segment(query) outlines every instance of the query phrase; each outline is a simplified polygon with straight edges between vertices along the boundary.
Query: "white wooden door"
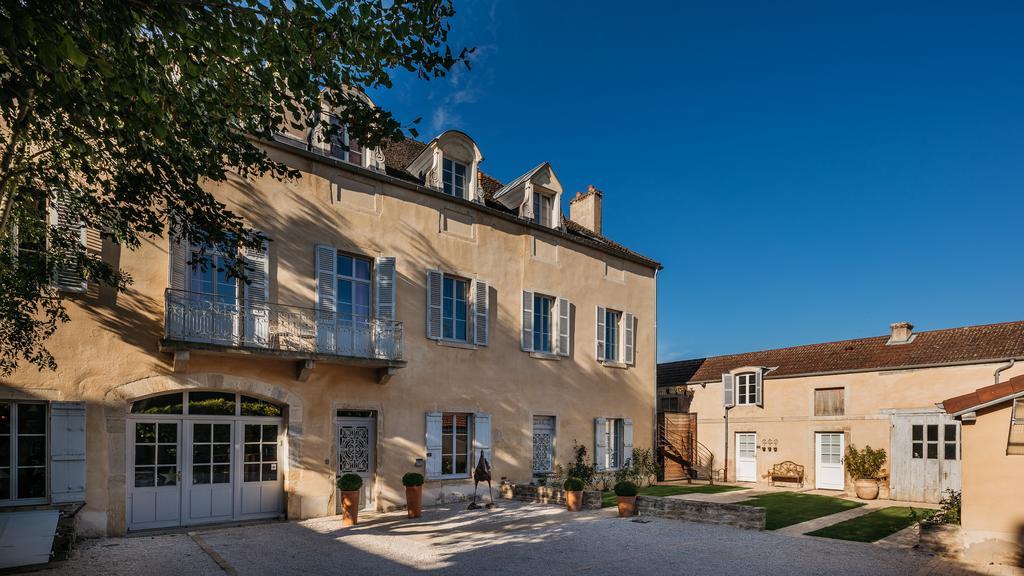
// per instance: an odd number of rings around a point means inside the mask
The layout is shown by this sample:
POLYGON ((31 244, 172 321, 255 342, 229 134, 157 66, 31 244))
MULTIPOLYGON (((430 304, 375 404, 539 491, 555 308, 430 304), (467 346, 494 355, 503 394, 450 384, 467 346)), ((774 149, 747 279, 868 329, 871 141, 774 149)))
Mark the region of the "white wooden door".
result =
POLYGON ((960 423, 947 414, 934 412, 930 413, 908 413, 892 415, 890 451, 890 483, 891 497, 895 500, 938 503, 946 490, 961 491, 960 432, 960 423))
POLYGON ((181 458, 179 448, 181 422, 174 420, 129 420, 128 427, 129 499, 128 522, 130 530, 179 526, 181 519, 181 458))
POLYGON ((240 441, 242 455, 240 464, 236 469, 236 478, 240 479, 239 488, 236 492, 236 519, 248 519, 277 516, 283 512, 283 470, 281 464, 281 427, 279 423, 264 420, 241 421, 237 423, 236 436, 240 441))
POLYGON ((739 482, 757 482, 757 464, 756 433, 736 433, 736 480, 739 482))
MULTIPOLYGON (((363 487, 360 501, 361 509, 373 509, 373 501, 376 463, 375 454, 376 435, 375 430, 375 417, 339 417, 337 421, 338 455, 338 476, 349 473, 355 473, 363 478, 363 487)), ((339 492, 337 499, 340 514, 341 500, 339 492)))
POLYGON ((817 489, 845 490, 844 445, 844 433, 816 433, 815 438, 816 454, 815 485, 817 489))
POLYGON ((184 438, 185 454, 185 495, 184 515, 188 524, 233 520, 235 475, 233 468, 233 438, 234 426, 232 421, 195 420, 186 422, 184 438))

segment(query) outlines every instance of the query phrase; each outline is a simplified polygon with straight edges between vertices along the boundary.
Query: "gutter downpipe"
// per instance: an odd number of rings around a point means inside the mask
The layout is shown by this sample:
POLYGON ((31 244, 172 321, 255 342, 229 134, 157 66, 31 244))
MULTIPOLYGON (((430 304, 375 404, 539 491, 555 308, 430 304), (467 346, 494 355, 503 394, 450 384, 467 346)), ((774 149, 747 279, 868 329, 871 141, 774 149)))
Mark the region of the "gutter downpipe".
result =
MULTIPOLYGON (((660 450, 658 424, 658 388, 657 379, 658 363, 657 359, 658 341, 658 301, 659 295, 657 282, 658 278, 659 268, 655 268, 654 273, 655 312, 654 325, 654 348, 655 352, 654 373, 654 398, 652 420, 652 452, 656 460, 659 456, 658 450, 660 450)), ((664 468, 661 472, 664 473, 664 468)))
MULTIPOLYGON (((725 449, 723 458, 724 460, 723 482, 728 482, 728 469, 729 471, 728 463, 729 441, 729 411, 731 407, 727 406, 725 407, 724 422, 725 428, 724 433, 725 443, 725 449)), ((713 469, 711 472, 713 478, 713 469)))
POLYGON ((1010 358, 1008 363, 997 368, 994 373, 994 384, 998 384, 1000 379, 1000 374, 1004 371, 1011 368, 1015 365, 1015 358, 1010 358))

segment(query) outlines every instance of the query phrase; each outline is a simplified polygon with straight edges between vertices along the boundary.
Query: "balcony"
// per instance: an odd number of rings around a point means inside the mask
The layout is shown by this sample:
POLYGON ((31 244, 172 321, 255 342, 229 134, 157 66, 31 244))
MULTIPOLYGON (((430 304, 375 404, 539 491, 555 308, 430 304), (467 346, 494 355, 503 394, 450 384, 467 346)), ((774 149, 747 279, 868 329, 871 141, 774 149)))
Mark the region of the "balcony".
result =
POLYGON ((396 368, 404 367, 402 323, 378 318, 339 314, 335 312, 207 294, 168 289, 165 294, 165 323, 164 338, 160 344, 161 351, 175 353, 175 370, 184 369, 192 352, 237 356, 278 358, 297 362, 297 379, 305 380, 317 363, 350 365, 377 368, 379 381, 386 381, 396 368))

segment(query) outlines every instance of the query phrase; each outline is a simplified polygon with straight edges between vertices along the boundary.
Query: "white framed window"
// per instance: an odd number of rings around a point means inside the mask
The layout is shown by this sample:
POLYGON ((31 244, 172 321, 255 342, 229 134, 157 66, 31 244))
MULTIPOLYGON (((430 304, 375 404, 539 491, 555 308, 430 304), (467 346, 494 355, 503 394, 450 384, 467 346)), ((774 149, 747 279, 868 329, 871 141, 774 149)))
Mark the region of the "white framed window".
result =
POLYGON ((555 305, 555 298, 539 294, 534 294, 533 317, 533 352, 551 353, 553 351, 552 328, 552 316, 555 305))
POLYGON ((331 138, 330 142, 329 153, 331 157, 360 166, 363 166, 363 150, 358 140, 350 136, 346 125, 341 124, 340 119, 333 115, 329 117, 331 125, 337 127, 337 133, 331 138))
POLYGON ((457 161, 447 158, 443 158, 442 163, 442 191, 446 194, 465 199, 466 177, 468 170, 466 165, 457 161))
POLYGON ((468 311, 469 307, 468 296, 469 280, 445 275, 443 279, 442 306, 442 339, 464 342, 468 340, 468 311))
POLYGON ((607 447, 605 455, 605 469, 615 470, 622 466, 623 462, 623 419, 607 419, 605 423, 605 446, 607 447))
POLYGON ((442 416, 441 441, 441 477, 464 477, 469 475, 472 468, 472 434, 473 414, 463 413, 445 412, 442 416))
POLYGON ((736 405, 756 405, 756 374, 751 372, 740 374, 736 376, 736 405))
POLYGON ((533 195, 533 205, 532 210, 534 222, 546 227, 553 227, 553 198, 547 195, 535 192, 533 195))
POLYGON ((370 259, 338 252, 337 258, 336 271, 337 276, 336 295, 336 310, 343 319, 355 318, 364 319, 371 317, 372 301, 372 286, 371 279, 372 263, 370 259))
POLYGON ((609 309, 605 310, 605 360, 611 362, 617 362, 620 360, 619 347, 619 324, 621 317, 621 312, 609 309))
POLYGON ((0 502, 20 504, 42 503, 46 501, 48 480, 47 466, 48 458, 48 412, 46 403, 30 402, 0 401, 0 502))

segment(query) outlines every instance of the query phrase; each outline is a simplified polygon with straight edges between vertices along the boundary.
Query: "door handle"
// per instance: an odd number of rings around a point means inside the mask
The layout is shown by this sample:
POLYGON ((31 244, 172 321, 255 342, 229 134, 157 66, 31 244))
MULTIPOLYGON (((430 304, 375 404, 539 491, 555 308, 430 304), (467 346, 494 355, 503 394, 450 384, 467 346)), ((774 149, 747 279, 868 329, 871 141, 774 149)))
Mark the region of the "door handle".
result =
POLYGON ((181 471, 180 470, 176 472, 176 482, 180 483, 182 478, 181 473, 181 471))

